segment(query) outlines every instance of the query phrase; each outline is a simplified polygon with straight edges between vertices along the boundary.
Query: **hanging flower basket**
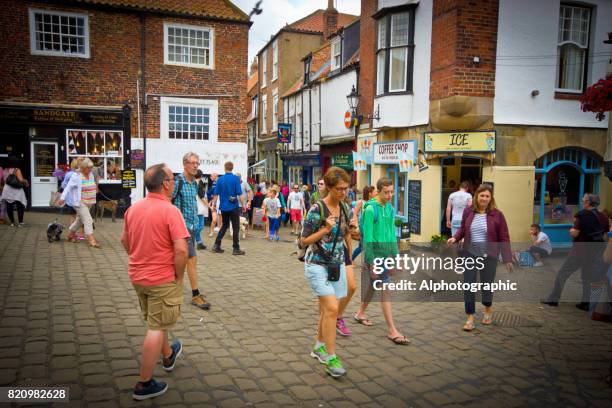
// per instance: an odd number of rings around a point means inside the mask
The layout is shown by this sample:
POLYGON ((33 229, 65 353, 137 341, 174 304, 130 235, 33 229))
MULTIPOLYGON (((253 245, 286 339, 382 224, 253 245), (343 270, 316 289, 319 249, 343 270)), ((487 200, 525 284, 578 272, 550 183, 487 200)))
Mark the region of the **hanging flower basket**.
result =
POLYGON ((596 113, 596 119, 602 121, 605 117, 605 112, 612 111, 612 77, 600 80, 586 89, 585 93, 580 98, 581 106, 581 110, 585 112, 592 112, 596 113))

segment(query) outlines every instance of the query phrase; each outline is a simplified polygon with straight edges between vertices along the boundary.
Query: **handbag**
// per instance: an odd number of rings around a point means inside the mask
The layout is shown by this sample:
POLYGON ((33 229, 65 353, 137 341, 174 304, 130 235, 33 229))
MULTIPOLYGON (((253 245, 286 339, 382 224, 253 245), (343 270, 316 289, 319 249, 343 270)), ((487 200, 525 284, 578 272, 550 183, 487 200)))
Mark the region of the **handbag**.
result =
POLYGON ((16 175, 12 173, 7 176, 5 184, 6 184, 14 188, 19 189, 23 188, 24 186, 22 182, 20 182, 16 175))
POLYGON ((58 202, 59 201, 61 197, 61 193, 59 192, 52 192, 50 193, 49 206, 52 207, 61 207, 58 202))

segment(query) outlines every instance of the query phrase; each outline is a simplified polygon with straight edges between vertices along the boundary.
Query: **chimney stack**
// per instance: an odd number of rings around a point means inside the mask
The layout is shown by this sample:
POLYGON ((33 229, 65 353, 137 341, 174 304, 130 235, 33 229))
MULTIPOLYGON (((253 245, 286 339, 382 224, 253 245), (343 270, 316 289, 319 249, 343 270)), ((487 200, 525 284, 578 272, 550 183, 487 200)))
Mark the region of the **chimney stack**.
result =
POLYGON ((325 41, 333 33, 338 29, 338 11, 335 9, 333 0, 328 0, 328 4, 327 8, 324 12, 324 31, 323 33, 325 41))

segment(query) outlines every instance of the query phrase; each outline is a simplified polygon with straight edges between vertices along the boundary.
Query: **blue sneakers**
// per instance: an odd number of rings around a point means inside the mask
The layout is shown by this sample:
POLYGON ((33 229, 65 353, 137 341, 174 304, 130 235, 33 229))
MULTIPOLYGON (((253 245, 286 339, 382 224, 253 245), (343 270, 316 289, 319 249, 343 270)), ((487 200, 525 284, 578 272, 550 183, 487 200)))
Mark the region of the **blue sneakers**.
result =
POLYGON ((154 379, 151 379, 148 386, 145 387, 142 382, 138 382, 136 385, 132 396, 134 400, 144 400, 156 397, 164 394, 168 389, 168 385, 163 382, 158 382, 154 379))
POLYGON ((162 366, 165 371, 169 372, 173 370, 175 366, 176 360, 180 355, 182 351, 182 344, 179 340, 175 340, 171 345, 172 353, 170 357, 166 358, 162 356, 162 366))

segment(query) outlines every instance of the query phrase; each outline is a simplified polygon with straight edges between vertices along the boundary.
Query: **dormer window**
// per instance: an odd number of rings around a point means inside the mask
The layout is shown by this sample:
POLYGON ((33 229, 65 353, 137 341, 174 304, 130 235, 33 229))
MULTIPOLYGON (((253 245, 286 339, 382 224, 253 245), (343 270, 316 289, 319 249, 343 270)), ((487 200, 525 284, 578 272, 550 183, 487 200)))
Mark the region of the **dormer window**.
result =
POLYGON ((311 62, 312 58, 313 57, 309 56, 305 59, 304 64, 304 77, 303 82, 304 84, 308 84, 310 80, 309 76, 311 68, 311 62))
POLYGON ((331 70, 333 71, 340 68, 342 63, 341 58, 341 37, 337 36, 332 40, 331 45, 331 70))

